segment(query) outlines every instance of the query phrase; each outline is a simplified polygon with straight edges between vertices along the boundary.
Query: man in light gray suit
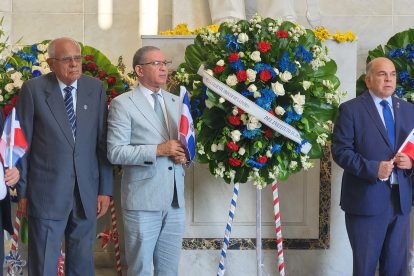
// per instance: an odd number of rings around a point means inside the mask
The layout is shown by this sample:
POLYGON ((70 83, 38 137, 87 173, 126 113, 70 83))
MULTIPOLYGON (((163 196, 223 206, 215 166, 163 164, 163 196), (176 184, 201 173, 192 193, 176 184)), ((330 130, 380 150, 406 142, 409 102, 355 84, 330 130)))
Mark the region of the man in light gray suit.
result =
POLYGON ((121 187, 121 198, 125 231, 125 254, 128 266, 128 276, 143 276, 150 275, 154 264, 154 275, 165 276, 178 275, 178 267, 185 222, 184 193, 184 173, 183 166, 187 161, 183 145, 178 141, 179 97, 160 89, 166 82, 168 74, 167 66, 170 62, 166 61, 162 52, 157 47, 147 46, 136 51, 133 60, 133 67, 139 81, 140 85, 132 91, 118 96, 111 102, 108 119, 108 159, 114 164, 121 164, 123 168, 121 187))
POLYGON ((48 63, 52 72, 25 82, 19 94, 17 110, 22 128, 29 145, 29 151, 21 161, 21 179, 17 186, 21 203, 25 206, 27 197, 28 203, 29 243, 28 250, 28 275, 40 276, 56 275, 60 253, 62 238, 65 237, 66 263, 65 275, 94 275, 93 247, 96 233, 96 219, 103 215, 107 210, 112 192, 112 168, 106 157, 106 118, 107 112, 106 95, 102 82, 82 75, 82 59, 80 45, 74 40, 67 38, 59 38, 51 42, 48 47, 48 63))

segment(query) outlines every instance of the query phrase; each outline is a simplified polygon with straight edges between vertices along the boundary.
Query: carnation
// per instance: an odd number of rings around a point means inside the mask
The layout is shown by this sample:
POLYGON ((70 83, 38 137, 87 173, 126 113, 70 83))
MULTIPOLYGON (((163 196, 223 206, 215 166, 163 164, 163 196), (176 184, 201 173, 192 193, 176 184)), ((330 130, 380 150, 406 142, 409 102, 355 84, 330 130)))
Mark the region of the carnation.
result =
POLYGON ((261 61, 260 52, 258 51, 253 51, 251 55, 250 56, 251 59, 255 62, 259 62, 261 61))

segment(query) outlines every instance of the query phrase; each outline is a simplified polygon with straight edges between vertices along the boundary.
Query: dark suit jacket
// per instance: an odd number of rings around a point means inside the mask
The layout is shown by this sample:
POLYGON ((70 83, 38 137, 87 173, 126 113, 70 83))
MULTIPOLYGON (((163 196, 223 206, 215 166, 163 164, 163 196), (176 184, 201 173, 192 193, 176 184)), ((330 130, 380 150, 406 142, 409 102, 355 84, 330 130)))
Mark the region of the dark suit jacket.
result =
MULTIPOLYGON (((340 114, 334 128, 332 150, 333 158, 338 165, 344 169, 340 203, 343 210, 348 213, 359 215, 377 215, 384 211, 389 202, 391 190, 388 182, 379 180, 377 177, 380 161, 392 159, 414 126, 414 106, 400 99, 392 97, 396 134, 396 149, 392 149, 386 130, 369 92, 365 92, 360 96, 340 105, 340 114)), ((403 215, 411 211, 411 200, 412 186, 410 176, 412 170, 403 170, 397 169, 397 175, 399 183, 400 204, 403 215)))
POLYGON ((112 169, 106 157, 106 119, 107 115, 106 94, 102 82, 83 75, 78 81, 76 109, 77 128, 76 141, 74 141, 60 88, 54 72, 43 76, 26 81, 21 89, 17 106, 17 110, 22 128, 29 145, 29 151, 21 161, 21 178, 18 184, 19 197, 28 197, 28 214, 38 218, 58 220, 66 218, 73 206, 73 198, 75 181, 78 185, 83 208, 88 219, 96 217, 97 195, 112 195, 112 169))
MULTIPOLYGON (((7 193, 6 197, 2 200, 0 202, 0 206, 1 218, 3 229, 7 231, 12 235, 13 233, 13 228, 11 218, 11 208, 9 192, 7 187, 7 193)), ((0 108, 0 127, 1 133, 3 129, 4 119, 3 112, 0 108)))

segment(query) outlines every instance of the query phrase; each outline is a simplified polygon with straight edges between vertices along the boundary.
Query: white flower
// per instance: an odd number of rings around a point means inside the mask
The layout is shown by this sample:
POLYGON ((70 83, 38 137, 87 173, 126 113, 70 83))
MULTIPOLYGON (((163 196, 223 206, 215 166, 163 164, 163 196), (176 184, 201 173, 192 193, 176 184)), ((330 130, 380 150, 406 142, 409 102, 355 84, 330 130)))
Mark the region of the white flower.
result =
POLYGON ((271 158, 272 156, 272 154, 270 150, 267 150, 266 153, 266 157, 271 158))
POLYGON ((231 87, 236 85, 238 82, 236 75, 232 74, 228 76, 226 80, 226 84, 231 87))
POLYGON ((260 128, 262 125, 260 121, 255 117, 250 115, 249 120, 247 124, 247 128, 248 130, 252 130, 258 128, 260 128))
POLYGON ((15 80, 14 83, 13 83, 16 88, 20 89, 22 87, 23 83, 23 82, 20 78, 19 80, 15 80))
POLYGON ((204 147, 200 142, 196 142, 198 143, 196 145, 198 154, 203 155, 205 154, 204 147))
POLYGON ((213 76, 214 74, 212 70, 211 69, 207 69, 206 72, 208 75, 213 76))
POLYGON ((232 115, 236 116, 238 113, 238 109, 235 105, 232 110, 232 115))
POLYGON ((217 150, 222 151, 224 150, 224 144, 219 143, 217 146, 217 150))
POLYGON ((303 114, 304 109, 303 106, 298 105, 294 105, 293 107, 295 112, 299 115, 303 114))
POLYGON ((244 52, 239 52, 238 55, 241 59, 242 58, 245 56, 244 52))
POLYGON ((222 97, 219 98, 219 103, 224 103, 226 100, 222 97))
POLYGON ((214 175, 217 177, 224 177, 225 167, 222 162, 221 162, 217 164, 217 166, 214 170, 214 175))
POLYGON ((247 89, 248 91, 253 93, 257 91, 257 87, 253 84, 251 84, 247 89))
POLYGON ((297 161, 291 161, 289 164, 289 169, 294 170, 296 169, 298 165, 297 161))
POLYGON ((220 60, 216 62, 216 65, 220 66, 224 66, 225 64, 224 60, 220 59, 220 60))
POLYGON ((242 43, 242 44, 248 41, 249 39, 248 35, 245 33, 240 33, 238 36, 237 41, 238 43, 242 43))
POLYGON ((4 98, 1 94, 0 96, 0 102, 3 102, 4 100, 4 98))
POLYGON ((257 74, 255 70, 249 69, 247 69, 246 72, 247 76, 247 80, 250 82, 254 82, 256 79, 256 74, 257 74))
POLYGON ((37 57, 38 61, 41 62, 46 61, 45 54, 38 54, 37 57))
POLYGON ((328 136, 326 133, 323 133, 319 135, 318 136, 316 140, 316 142, 322 146, 325 146, 328 136))
POLYGON ((235 142, 236 142, 240 141, 241 133, 239 130, 233 130, 230 134, 231 139, 235 142))
POLYGON ((44 44, 38 44, 37 46, 37 50, 41 52, 45 52, 47 49, 48 45, 44 44))
POLYGON ((275 109, 275 113, 280 116, 283 116, 285 113, 285 109, 283 107, 279 106, 278 105, 275 109))
POLYGON ((279 75, 279 70, 275 67, 273 67, 273 69, 276 75, 279 75))
POLYGON ((251 59, 256 62, 260 62, 261 61, 260 52, 258 51, 253 51, 251 55, 250 56, 251 59))
POLYGON ((261 93, 259 91, 255 91, 253 94, 254 98, 258 98, 261 97, 261 93))
POLYGON ((285 90, 283 84, 282 84, 277 81, 276 83, 272 83, 271 85, 272 89, 276 95, 281 96, 285 95, 285 90))
POLYGON ((192 85, 193 89, 193 90, 197 89, 198 85, 202 82, 200 81, 194 80, 192 85))
POLYGON ((22 73, 18 71, 14 72, 14 73, 10 75, 10 77, 13 81, 20 80, 22 76, 22 73))
POLYGON ((333 90, 334 88, 334 86, 330 80, 324 80, 323 79, 322 84, 330 90, 333 90))
POLYGON ((292 80, 292 74, 288 71, 283 72, 281 75, 279 72, 279 78, 284 82, 288 82, 291 78, 292 80))
POLYGON ((247 114, 243 114, 240 116, 240 120, 244 123, 242 124, 246 124, 248 119, 247 118, 247 114))
POLYGON ((302 84, 305 91, 309 89, 309 87, 313 84, 309 81, 303 81, 302 84))
POLYGON ((235 170, 229 170, 231 171, 227 171, 223 174, 232 180, 234 179, 236 172, 235 170))
POLYGON ((305 171, 313 167, 313 162, 309 161, 309 156, 305 155, 303 156, 301 156, 301 162, 302 166, 305 171))
POLYGON ((214 144, 214 142, 211 146, 211 148, 210 148, 212 152, 216 152, 217 150, 217 144, 214 144))
POLYGON ((6 91, 6 92, 11 93, 9 92, 13 91, 14 87, 14 84, 13 83, 9 83, 7 84, 6 84, 4 88, 6 91))
POLYGON ((412 93, 411 96, 411 102, 414 102, 414 93, 412 93))
POLYGON ((305 104, 305 95, 301 95, 300 92, 299 93, 295 95, 291 95, 292 101, 293 99, 294 104, 298 105, 302 105, 301 106, 305 104))
POLYGON ((207 100, 209 99, 205 100, 205 104, 208 109, 211 109, 213 107, 213 103, 209 100, 207 100))
POLYGON ((240 147, 238 151, 238 154, 242 156, 246 153, 244 152, 246 152, 244 147, 240 147))

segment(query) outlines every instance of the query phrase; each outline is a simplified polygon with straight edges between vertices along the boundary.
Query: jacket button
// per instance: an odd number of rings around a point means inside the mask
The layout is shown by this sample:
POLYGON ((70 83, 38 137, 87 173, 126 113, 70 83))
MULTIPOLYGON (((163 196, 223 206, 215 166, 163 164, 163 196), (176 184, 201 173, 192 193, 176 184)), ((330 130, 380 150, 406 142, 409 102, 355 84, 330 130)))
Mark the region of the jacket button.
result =
POLYGON ((170 167, 168 167, 169 170, 173 170, 172 169, 171 165, 170 167))

